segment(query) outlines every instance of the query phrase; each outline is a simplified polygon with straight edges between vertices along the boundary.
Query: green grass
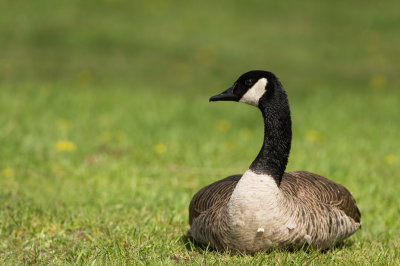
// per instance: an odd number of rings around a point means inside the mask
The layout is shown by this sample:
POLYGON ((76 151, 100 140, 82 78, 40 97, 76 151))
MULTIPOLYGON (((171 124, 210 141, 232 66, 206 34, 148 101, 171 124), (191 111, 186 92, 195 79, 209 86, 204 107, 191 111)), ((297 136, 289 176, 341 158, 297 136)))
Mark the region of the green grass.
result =
POLYGON ((214 263, 229 264, 400 264, 400 184, 399 107, 400 101, 399 54, 400 40, 397 1, 373 4, 340 1, 327 5, 312 1, 305 3, 290 1, 285 3, 206 1, 199 4, 189 2, 155 1, 148 3, 117 1, 33 1, 29 3, 8 0, 0 4, 0 264, 92 264, 214 263), (325 176, 346 186, 353 194, 362 213, 363 228, 339 247, 326 251, 303 250, 292 252, 278 250, 253 256, 222 253, 197 248, 184 237, 188 227, 187 207, 193 194, 203 186, 231 174, 244 173, 261 146, 263 130, 261 116, 255 108, 235 103, 208 103, 208 97, 225 89, 243 72, 251 69, 267 69, 276 73, 286 88, 291 103, 294 135, 288 170, 308 170, 325 176), (70 151, 57 150, 58 141, 68 141, 76 147, 70 151))

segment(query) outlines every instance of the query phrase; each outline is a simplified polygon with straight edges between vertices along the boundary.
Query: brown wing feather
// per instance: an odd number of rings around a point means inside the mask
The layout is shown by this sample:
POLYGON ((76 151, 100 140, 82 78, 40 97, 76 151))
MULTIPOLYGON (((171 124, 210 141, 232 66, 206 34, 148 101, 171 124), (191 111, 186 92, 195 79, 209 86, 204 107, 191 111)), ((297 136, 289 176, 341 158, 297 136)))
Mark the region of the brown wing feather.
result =
POLYGON ((231 195, 242 175, 233 175, 213 183, 203 188, 196 193, 193 197, 190 203, 189 208, 189 224, 191 225, 194 219, 200 215, 203 212, 207 210, 217 204, 221 204, 218 206, 222 206, 229 201, 231 195))
POLYGON ((292 171, 284 174, 281 183, 280 188, 285 192, 293 196, 296 196, 300 198, 309 197, 319 200, 319 201, 342 210, 346 215, 350 217, 356 222, 360 222, 361 215, 359 210, 356 205, 356 202, 349 191, 343 186, 316 174, 304 171, 292 171))

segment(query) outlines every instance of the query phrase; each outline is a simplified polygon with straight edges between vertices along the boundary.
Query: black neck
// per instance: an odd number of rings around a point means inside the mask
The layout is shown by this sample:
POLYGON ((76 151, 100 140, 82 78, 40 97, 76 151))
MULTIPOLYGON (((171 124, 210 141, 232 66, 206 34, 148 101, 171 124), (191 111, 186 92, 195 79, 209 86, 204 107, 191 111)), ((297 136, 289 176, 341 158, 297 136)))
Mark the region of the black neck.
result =
POLYGON ((278 185, 279 186, 287 164, 291 145, 291 139, 292 137, 290 112, 288 100, 285 92, 281 89, 276 90, 270 95, 265 96, 260 100, 259 107, 262 113, 264 120, 264 140, 263 145, 258 155, 251 165, 249 169, 258 174, 266 174, 272 176, 278 185))

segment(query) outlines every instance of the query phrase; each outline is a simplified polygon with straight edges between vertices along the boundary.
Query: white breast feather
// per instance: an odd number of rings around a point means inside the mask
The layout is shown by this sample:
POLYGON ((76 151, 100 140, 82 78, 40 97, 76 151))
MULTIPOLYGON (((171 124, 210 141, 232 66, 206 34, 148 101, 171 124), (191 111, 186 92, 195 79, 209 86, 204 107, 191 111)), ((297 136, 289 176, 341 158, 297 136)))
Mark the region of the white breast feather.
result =
POLYGON ((248 169, 238 183, 227 205, 227 212, 232 230, 238 234, 235 236, 241 239, 242 244, 254 244, 254 238, 259 236, 261 232, 265 244, 271 243, 264 240, 272 236, 284 226, 280 218, 282 217, 279 207, 279 199, 280 191, 276 183, 272 177, 267 175, 259 175, 248 169))

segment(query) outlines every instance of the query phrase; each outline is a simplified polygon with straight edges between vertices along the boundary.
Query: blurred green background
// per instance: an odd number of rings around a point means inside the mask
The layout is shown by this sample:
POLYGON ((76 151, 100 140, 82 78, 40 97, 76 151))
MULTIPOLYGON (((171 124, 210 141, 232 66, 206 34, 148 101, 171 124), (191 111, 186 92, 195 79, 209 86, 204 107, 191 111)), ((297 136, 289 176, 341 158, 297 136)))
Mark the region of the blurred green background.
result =
POLYGON ((211 91, 219 86, 225 86, 236 76, 250 69, 268 69, 279 74, 289 89, 322 89, 333 82, 338 88, 353 87, 368 89, 372 78, 381 74, 389 83, 387 87, 398 85, 399 43, 397 1, 372 2, 358 1, 340 1, 330 4, 307 1, 299 3, 292 1, 273 2, 267 1, 204 1, 200 3, 193 1, 123 1, 119 0, 91 1, 12 1, 2 0, 1 5, 0 31, 1 55, 1 80, 7 84, 26 82, 66 84, 76 86, 80 83, 89 83, 95 86, 125 86, 137 90, 156 88, 179 94, 183 91, 211 91))
POLYGON ((161 263, 248 263, 248 257, 188 250, 182 237, 188 228, 187 208, 192 195, 203 186, 230 174, 243 173, 256 155, 261 145, 263 125, 258 111, 248 106, 232 103, 209 104, 208 98, 230 86, 240 74, 253 69, 271 70, 280 78, 288 93, 292 111, 294 136, 288 170, 308 170, 328 177, 348 187, 356 199, 363 215, 363 228, 340 250, 288 253, 278 251, 253 257, 253 262, 264 263, 399 263, 400 215, 399 182, 400 66, 399 1, 185 1, 72 0, 68 1, 40 0, 31 1, 1 0, 0 5, 0 205, 0 261, 4 263, 151 263, 155 260, 161 263))

